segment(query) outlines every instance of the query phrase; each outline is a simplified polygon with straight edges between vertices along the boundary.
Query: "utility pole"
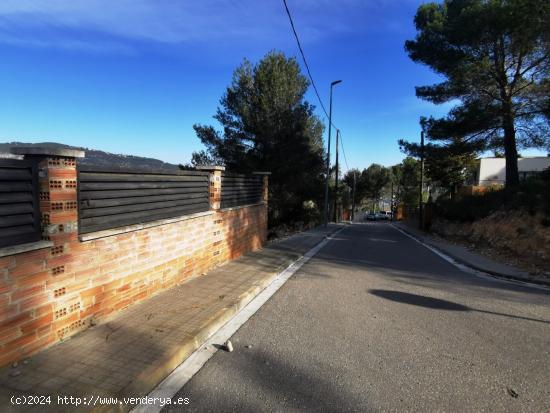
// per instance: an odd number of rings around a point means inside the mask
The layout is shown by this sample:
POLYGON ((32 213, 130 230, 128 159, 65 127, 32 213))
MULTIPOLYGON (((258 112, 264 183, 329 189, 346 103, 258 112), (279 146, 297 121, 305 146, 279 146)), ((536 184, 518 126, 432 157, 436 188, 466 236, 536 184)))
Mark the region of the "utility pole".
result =
POLYGON ((419 225, 420 231, 424 229, 423 205, 423 197, 424 175, 424 129, 421 132, 421 142, 420 165, 420 176, 419 199, 419 225))
POLYGON ((352 205, 352 210, 351 219, 353 223, 355 216, 355 201, 356 183, 356 174, 354 170, 353 177, 353 186, 352 205))
POLYGON ((337 132, 336 139, 336 163, 335 165, 336 169, 335 184, 334 207, 334 220, 337 224, 339 222, 338 205, 338 193, 339 185, 338 187, 339 181, 339 128, 335 131, 337 132))
POLYGON ((333 86, 341 82, 341 80, 337 80, 330 83, 330 95, 329 118, 328 145, 327 149, 326 172, 325 191, 324 214, 324 224, 326 228, 328 224, 329 207, 329 190, 330 168, 330 149, 331 145, 332 115, 332 94, 333 86))
POLYGON ((390 214, 391 212, 390 219, 392 221, 393 221, 394 215, 394 200, 393 189, 394 185, 393 180, 393 176, 392 174, 391 189, 390 208, 390 214))

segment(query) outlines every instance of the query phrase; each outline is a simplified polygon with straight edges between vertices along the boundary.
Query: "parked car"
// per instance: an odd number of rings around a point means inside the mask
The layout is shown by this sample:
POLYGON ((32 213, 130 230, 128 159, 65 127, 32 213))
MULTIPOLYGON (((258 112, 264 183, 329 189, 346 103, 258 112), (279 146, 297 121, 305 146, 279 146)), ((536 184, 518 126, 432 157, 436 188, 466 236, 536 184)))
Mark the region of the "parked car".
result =
POLYGON ((389 220, 391 217, 391 212, 387 211, 380 211, 378 212, 370 212, 365 215, 365 219, 371 221, 389 220))
POLYGON ((377 214, 373 212, 370 212, 366 214, 365 219, 371 221, 376 221, 378 218, 377 214))

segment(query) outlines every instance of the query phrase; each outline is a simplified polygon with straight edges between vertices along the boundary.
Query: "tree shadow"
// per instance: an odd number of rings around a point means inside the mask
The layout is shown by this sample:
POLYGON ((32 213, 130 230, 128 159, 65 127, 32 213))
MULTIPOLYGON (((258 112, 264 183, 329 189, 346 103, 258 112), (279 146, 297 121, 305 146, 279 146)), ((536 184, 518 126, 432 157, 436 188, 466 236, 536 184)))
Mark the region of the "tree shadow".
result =
POLYGON ((335 244, 330 248, 325 248, 316 255, 313 260, 322 261, 325 267, 323 271, 329 274, 347 268, 351 270, 370 272, 382 277, 387 277, 398 282, 410 285, 425 287, 462 294, 466 292, 471 297, 485 298, 489 292, 496 298, 520 302, 545 302, 550 295, 550 290, 510 282, 490 277, 480 277, 463 271, 397 231, 389 228, 386 224, 376 224, 370 225, 352 225, 338 235, 347 241, 335 244), (379 242, 372 239, 385 239, 386 242, 379 242))
POLYGON ((249 366, 247 373, 252 380, 267 391, 278 393, 284 401, 284 409, 321 412, 362 411, 369 410, 364 402, 355 395, 345 391, 341 388, 336 388, 333 378, 314 373, 318 369, 307 369, 302 366, 291 363, 282 358, 263 352, 255 352, 249 356, 252 362, 249 366))
MULTIPOLYGON (((261 249, 247 253, 232 262, 238 263, 241 268, 245 267, 249 267, 257 273, 266 272, 270 273, 281 271, 298 259, 305 253, 318 244, 321 239, 320 235, 328 235, 333 227, 332 226, 327 229, 320 227, 314 229, 303 233, 294 234, 284 239, 270 243, 265 247, 261 249)), ((230 268, 230 262, 224 264, 226 268, 230 268)))
POLYGON ((470 308, 461 304, 456 303, 449 301, 425 296, 414 294, 397 291, 388 290, 370 289, 369 293, 379 297, 398 302, 432 309, 446 310, 451 311, 469 311, 470 308))
POLYGON ((550 324, 550 321, 515 315, 490 311, 477 309, 450 301, 421 295, 392 290, 371 289, 367 291, 372 295, 392 301, 421 307, 431 309, 449 311, 455 311, 476 312, 500 316, 542 323, 550 324))
POLYGON ((216 386, 211 385, 212 379, 207 373, 204 377, 197 377, 181 389, 174 397, 189 397, 193 402, 184 409, 167 405, 162 412, 203 412, 208 411, 235 412, 282 411, 332 412, 357 411, 370 411, 371 409, 363 399, 341 387, 337 387, 332 377, 318 374, 319 366, 302 365, 290 362, 282 356, 260 349, 252 349, 249 351, 232 353, 231 357, 224 357, 223 353, 218 353, 215 358, 208 362, 216 365, 211 372, 219 368, 222 376, 216 376, 219 381, 216 386), (240 385, 235 387, 235 383, 224 383, 237 380, 240 385))
MULTIPOLYGON (((91 406, 71 404, 68 400, 72 397, 78 398, 81 404, 85 398, 106 399, 110 397, 136 397, 148 394, 157 384, 156 377, 163 373, 161 369, 164 361, 172 350, 166 339, 172 332, 155 325, 155 319, 143 319, 139 327, 127 325, 119 319, 106 322, 85 330, 51 347, 32 356, 14 370, 7 367, 0 370, 0 402, 3 396, 50 396, 53 403, 39 406, 41 411, 47 412, 74 411, 86 411, 93 410, 91 406), (17 370, 19 375, 13 377, 10 373, 17 370)), ((24 405, 7 405, 3 411, 28 412, 28 406, 24 405)), ((128 315, 128 310, 120 316, 128 315)))

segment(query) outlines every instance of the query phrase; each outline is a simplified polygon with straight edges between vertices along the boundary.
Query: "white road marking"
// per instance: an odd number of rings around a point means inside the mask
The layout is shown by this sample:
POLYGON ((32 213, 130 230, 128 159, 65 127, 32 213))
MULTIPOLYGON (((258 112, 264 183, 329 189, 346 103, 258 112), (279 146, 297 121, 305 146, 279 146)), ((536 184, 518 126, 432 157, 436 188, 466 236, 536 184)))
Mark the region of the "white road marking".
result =
MULTIPOLYGON (((145 397, 152 398, 159 398, 165 400, 172 398, 202 367, 219 349, 213 345, 224 343, 253 315, 281 288, 290 277, 294 274, 326 245, 339 233, 347 227, 343 227, 323 240, 280 273, 276 277, 269 285, 236 314, 222 327, 208 338, 206 342, 195 351, 154 389, 145 397)), ((159 404, 143 404, 133 408, 130 413, 157 413, 164 407, 159 404)))
POLYGON ((420 244, 451 264, 458 268, 462 271, 475 276, 488 280, 495 281, 493 282, 510 283, 525 286, 541 290, 548 291, 549 288, 540 285, 518 280, 502 278, 488 273, 471 268, 459 262, 437 249, 427 244, 403 230, 392 224, 390 224, 391 227, 420 244))

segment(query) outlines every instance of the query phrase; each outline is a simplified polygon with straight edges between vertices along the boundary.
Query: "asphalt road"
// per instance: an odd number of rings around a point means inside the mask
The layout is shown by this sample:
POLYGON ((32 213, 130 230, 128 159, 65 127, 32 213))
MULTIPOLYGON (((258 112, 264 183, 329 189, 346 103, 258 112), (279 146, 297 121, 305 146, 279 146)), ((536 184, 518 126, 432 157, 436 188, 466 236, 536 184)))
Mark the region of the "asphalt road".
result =
POLYGON ((374 411, 550 411, 550 292, 498 280, 486 279, 464 273, 424 247, 384 223, 369 223, 349 226, 296 273, 233 337, 234 353, 218 351, 175 397, 189 397, 190 405, 178 411, 221 412, 309 411, 314 412, 374 411))

